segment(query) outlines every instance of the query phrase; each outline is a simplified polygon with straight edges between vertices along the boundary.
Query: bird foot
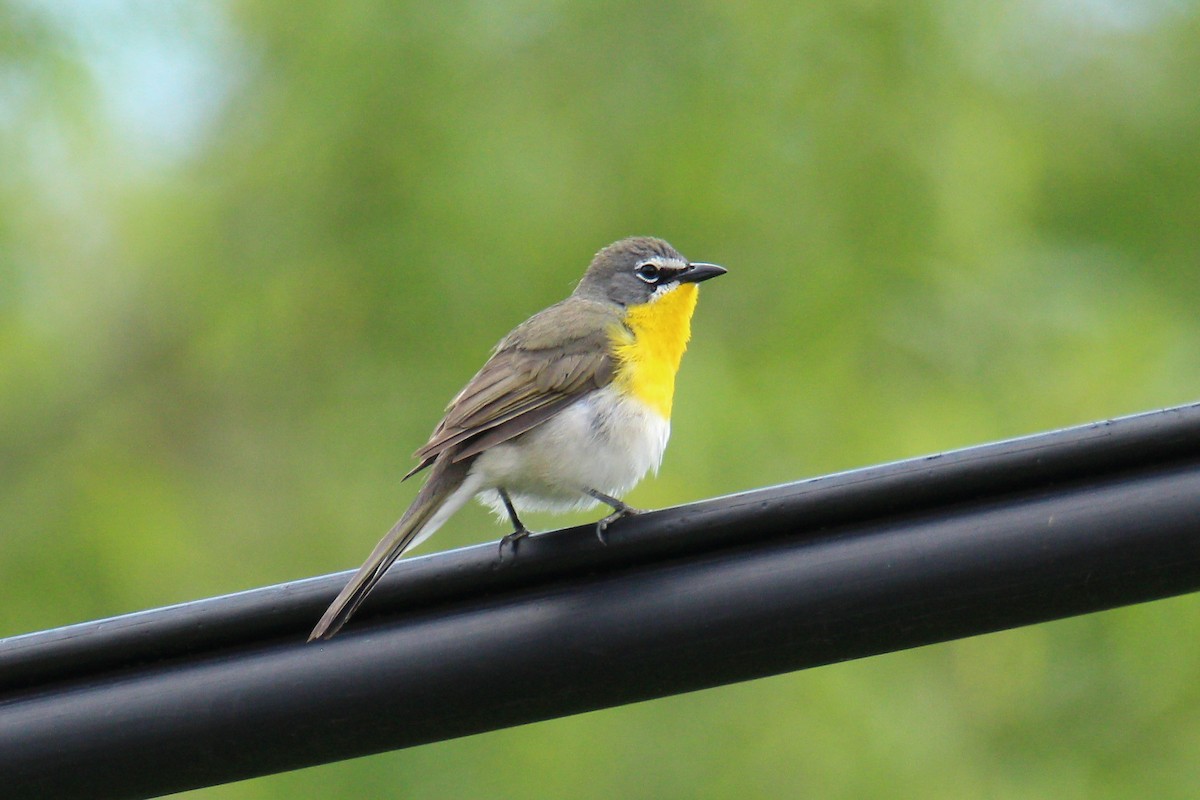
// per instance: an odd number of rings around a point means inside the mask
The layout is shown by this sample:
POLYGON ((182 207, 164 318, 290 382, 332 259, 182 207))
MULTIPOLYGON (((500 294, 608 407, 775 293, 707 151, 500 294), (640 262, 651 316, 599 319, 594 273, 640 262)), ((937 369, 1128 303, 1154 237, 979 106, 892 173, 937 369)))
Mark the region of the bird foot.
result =
POLYGON ((510 533, 501 538, 499 545, 499 550, 498 554, 501 561, 504 560, 506 546, 515 555, 517 547, 519 541, 529 536, 532 532, 523 526, 515 529, 510 533))
POLYGON ((597 522, 596 527, 596 534, 598 539, 602 545, 607 545, 606 533, 609 526, 616 521, 626 517, 644 513, 641 509, 638 509, 623 503, 619 505, 614 506, 614 511, 597 522))

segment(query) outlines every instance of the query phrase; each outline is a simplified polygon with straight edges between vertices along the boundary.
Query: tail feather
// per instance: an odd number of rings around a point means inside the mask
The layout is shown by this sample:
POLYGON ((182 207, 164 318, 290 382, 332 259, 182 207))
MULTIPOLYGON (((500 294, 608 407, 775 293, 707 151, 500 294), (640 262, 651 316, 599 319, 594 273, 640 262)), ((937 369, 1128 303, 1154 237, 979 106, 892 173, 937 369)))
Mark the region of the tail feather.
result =
POLYGON ((376 546, 366 561, 342 590, 326 611, 309 636, 308 641, 330 638, 340 630, 383 576, 392 563, 420 538, 433 532, 430 528, 438 526, 452 513, 467 501, 473 492, 459 493, 469 472, 470 461, 454 463, 449 457, 438 458, 428 479, 409 508, 376 546))

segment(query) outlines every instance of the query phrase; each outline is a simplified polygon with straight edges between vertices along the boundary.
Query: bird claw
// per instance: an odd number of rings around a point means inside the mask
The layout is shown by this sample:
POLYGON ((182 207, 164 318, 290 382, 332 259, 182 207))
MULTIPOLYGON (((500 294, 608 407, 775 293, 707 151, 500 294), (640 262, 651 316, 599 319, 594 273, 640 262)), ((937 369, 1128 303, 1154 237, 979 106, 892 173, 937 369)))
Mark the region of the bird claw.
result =
POLYGON ((511 551, 515 557, 518 542, 531 534, 530 530, 522 526, 501 538, 499 544, 498 557, 503 562, 506 545, 511 551))
POLYGON ((616 521, 626 517, 643 513, 642 510, 623 504, 611 513, 597 522, 595 531, 599 542, 603 545, 607 545, 606 533, 609 526, 616 521))

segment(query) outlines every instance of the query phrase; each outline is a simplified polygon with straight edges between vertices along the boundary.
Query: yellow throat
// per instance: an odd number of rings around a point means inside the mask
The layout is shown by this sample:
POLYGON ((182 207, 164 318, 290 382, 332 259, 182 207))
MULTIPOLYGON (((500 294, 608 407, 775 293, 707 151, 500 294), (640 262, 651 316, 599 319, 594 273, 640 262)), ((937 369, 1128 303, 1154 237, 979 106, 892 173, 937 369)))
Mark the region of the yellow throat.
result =
POLYGON ((647 303, 629 307, 623 319, 623 325, 616 327, 610 334, 617 367, 614 382, 619 390, 646 403, 665 419, 669 419, 672 405, 675 376, 690 336, 690 322, 698 297, 698 287, 692 283, 684 283, 647 303))

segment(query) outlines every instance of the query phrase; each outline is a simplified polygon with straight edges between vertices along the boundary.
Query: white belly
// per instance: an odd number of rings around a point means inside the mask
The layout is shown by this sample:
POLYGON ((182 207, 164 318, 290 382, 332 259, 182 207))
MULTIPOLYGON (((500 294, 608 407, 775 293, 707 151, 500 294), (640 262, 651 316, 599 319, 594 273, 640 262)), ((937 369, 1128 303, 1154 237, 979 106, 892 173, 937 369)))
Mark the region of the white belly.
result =
POLYGON ((612 386, 590 393, 533 430, 479 454, 471 468, 471 477, 479 481, 479 499, 501 516, 506 513, 496 488, 505 488, 519 510, 565 510, 595 506, 597 501, 582 492, 589 488, 618 498, 629 490, 650 470, 658 470, 670 433, 670 421, 636 399, 620 397, 612 386))

